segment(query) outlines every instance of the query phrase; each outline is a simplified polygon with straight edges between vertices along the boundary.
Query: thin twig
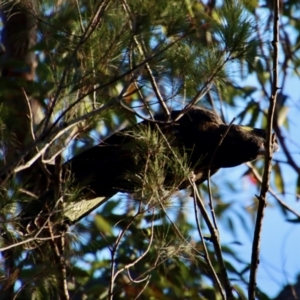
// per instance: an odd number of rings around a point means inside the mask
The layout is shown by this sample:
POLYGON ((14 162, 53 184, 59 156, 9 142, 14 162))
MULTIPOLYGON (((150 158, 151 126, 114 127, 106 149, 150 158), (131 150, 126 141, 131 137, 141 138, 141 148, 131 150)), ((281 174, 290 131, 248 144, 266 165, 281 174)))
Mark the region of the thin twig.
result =
MULTIPOLYGON (((159 262, 157 262, 153 265, 152 266, 147 268, 148 269, 141 274, 139 275, 135 278, 135 281, 151 272, 153 270, 158 268, 159 266, 164 264, 171 256, 172 255, 168 256, 164 259, 163 259, 159 262)), ((120 291, 124 291, 124 288, 128 286, 133 282, 131 280, 119 288, 114 291, 114 295, 120 293, 120 291)))
MULTIPOLYGON (((269 192, 277 201, 282 207, 293 214, 298 218, 300 219, 300 214, 291 207, 284 201, 276 195, 275 191, 270 187, 269 188, 269 192)), ((256 180, 262 183, 262 178, 255 167, 254 167, 252 163, 249 162, 245 164, 249 167, 256 180)))
POLYGON ((67 112, 75 106, 82 100, 92 93, 96 91, 100 90, 120 80, 125 77, 146 64, 148 62, 160 55, 176 44, 180 41, 184 39, 187 35, 184 35, 179 37, 170 43, 162 49, 153 54, 153 55, 146 58, 140 63, 136 65, 131 69, 127 71, 107 82, 94 88, 95 89, 90 90, 84 94, 81 95, 76 101, 69 105, 67 109, 63 112, 60 115, 56 120, 43 135, 44 138, 56 127, 67 112))
MULTIPOLYGON (((168 107, 167 107, 163 98, 160 92, 159 88, 153 75, 153 73, 148 63, 146 63, 145 66, 148 73, 153 90, 165 114, 168 119, 170 115, 170 113, 168 107)), ((129 17, 131 22, 130 21, 131 26, 130 26, 132 31, 134 31, 134 19, 131 12, 130 8, 126 0, 122 0, 124 9, 126 13, 127 13, 129 17)), ((134 35, 133 39, 135 43, 140 54, 142 55, 143 59, 146 59, 147 55, 142 43, 140 43, 135 35, 134 35)))
POLYGON ((216 66, 216 67, 200 89, 193 98, 186 106, 177 117, 175 120, 176 121, 177 121, 185 114, 192 109, 192 107, 204 97, 210 90, 216 75, 218 74, 230 59, 228 58, 220 65, 216 66))
MULTIPOLYGON (((222 251, 218 232, 215 228, 212 221, 211 221, 207 212, 204 205, 202 198, 201 198, 197 189, 195 189, 196 202, 198 207, 200 210, 206 224, 207 225, 211 235, 211 240, 213 244, 217 260, 219 264, 221 277, 224 287, 226 295, 226 299, 229 300, 235 299, 232 293, 232 288, 227 272, 224 260, 222 255, 222 251)), ((195 184, 193 183, 190 178, 190 181, 191 185, 195 184)))
POLYGON ((43 131, 47 130, 48 126, 54 110, 54 108, 59 98, 60 94, 64 87, 65 79, 66 78, 74 58, 76 55, 81 46, 85 44, 85 43, 100 23, 101 19, 101 17, 104 13, 108 7, 111 1, 112 0, 107 0, 99 3, 98 7, 95 12, 94 16, 91 18, 90 22, 87 26, 77 45, 74 50, 70 56, 69 62, 67 66, 66 66, 64 70, 57 89, 52 103, 46 118, 44 125, 44 129, 43 131))
POLYGON ((33 120, 33 115, 31 107, 30 100, 24 88, 21 88, 22 91, 27 104, 28 111, 29 115, 30 127, 30 132, 32 140, 34 141, 35 139, 34 127, 33 120))
POLYGON ((177 226, 172 220, 165 209, 163 205, 161 205, 161 207, 165 214, 168 220, 172 226, 174 228, 175 232, 180 239, 186 244, 190 246, 193 251, 199 255, 202 255, 202 253, 187 240, 182 234, 177 226))
MULTIPOLYGON (((30 130, 32 142, 35 143, 36 139, 36 134, 35 136, 34 128, 33 115, 31 107, 30 100, 24 88, 22 88, 22 91, 26 100, 26 101, 28 108, 30 123, 30 130)), ((40 160, 39 163, 39 164, 42 170, 48 179, 51 175, 50 172, 48 170, 45 166, 40 160)), ((38 144, 36 144, 35 149, 36 149, 36 153, 39 153, 40 151, 38 147, 38 144)))
POLYGON ((135 265, 146 256, 146 255, 150 250, 151 245, 152 245, 154 234, 154 217, 155 215, 153 213, 153 218, 151 222, 151 234, 149 242, 147 249, 143 252, 143 254, 138 257, 135 261, 126 265, 122 268, 117 271, 113 277, 113 281, 115 281, 116 277, 122 272, 125 270, 129 270, 129 268, 133 267, 135 265))
POLYGON ((15 173, 20 172, 20 171, 28 168, 38 159, 42 156, 51 145, 52 144, 62 135, 70 129, 76 125, 76 123, 68 126, 63 129, 60 130, 49 142, 45 144, 43 148, 40 149, 38 153, 34 155, 31 159, 24 164, 13 169, 12 172, 15 173))
POLYGON ((149 275, 146 277, 147 281, 144 286, 140 291, 136 297, 135 296, 134 300, 138 299, 141 294, 142 296, 142 294, 148 285, 150 281, 151 277, 151 275, 149 275))
POLYGON ((60 239, 56 239, 55 240, 54 235, 52 230, 53 228, 50 223, 49 226, 49 230, 51 238, 53 237, 51 245, 52 245, 55 258, 57 264, 61 273, 60 274, 60 280, 58 280, 60 287, 60 299, 63 300, 69 300, 70 298, 68 289, 67 284, 67 274, 66 270, 65 253, 65 232, 62 233, 60 239))
POLYGON ((37 237, 29 238, 26 240, 16 243, 13 244, 5 247, 1 247, 0 250, 0 252, 2 252, 12 248, 17 247, 22 245, 27 244, 34 241, 45 241, 52 240, 54 238, 59 238, 61 237, 61 233, 60 235, 56 235, 52 237, 47 237, 39 238, 37 237))
MULTIPOLYGON (((119 234, 116 240, 114 247, 111 250, 110 248, 111 254, 111 274, 109 286, 108 291, 108 299, 112 300, 113 298, 114 290, 113 292, 114 282, 119 273, 123 271, 127 268, 127 265, 121 269, 116 272, 115 271, 115 256, 118 248, 123 237, 131 225, 138 215, 140 215, 140 211, 137 211, 137 212, 132 218, 126 226, 119 234)), ((130 268, 132 264, 129 264, 129 266, 130 268)), ((151 244, 150 242, 149 246, 149 248, 151 244)), ((136 262, 133 263, 133 264, 134 265, 136 262)), ((139 257, 138 260, 140 260, 139 257)))
POLYGON ((275 137, 272 133, 273 120, 276 106, 276 101, 278 90, 278 58, 279 36, 279 0, 274 0, 274 13, 273 36, 272 47, 273 45, 273 63, 272 90, 271 94, 269 98, 269 106, 267 120, 266 154, 264 168, 263 178, 260 195, 257 197, 259 202, 256 220, 255 229, 252 247, 251 263, 250 274, 249 286, 248 291, 248 300, 255 300, 256 290, 256 276, 258 268, 259 260, 260 242, 261 236, 262 222, 266 205, 266 196, 269 189, 269 183, 272 165, 272 148, 274 141, 275 137))
POLYGON ((197 195, 196 194, 197 187, 195 183, 195 181, 193 181, 192 191, 193 195, 194 206, 194 210, 196 222, 197 227, 199 235, 200 236, 204 251, 204 257, 207 263, 219 290, 223 299, 225 300, 226 298, 222 285, 214 268, 210 259, 208 251, 206 245, 206 243, 203 237, 202 231, 199 220, 198 216, 196 199, 197 195))
POLYGON ((61 199, 58 199, 54 206, 53 211, 49 213, 47 218, 45 222, 43 224, 38 230, 35 234, 33 238, 30 238, 26 240, 10 245, 9 246, 0 248, 0 251, 4 251, 8 249, 16 247, 24 244, 28 244, 33 241, 41 241, 50 240, 54 238, 58 238, 61 237, 61 233, 60 235, 52 236, 53 237, 39 238, 38 236, 46 227, 48 223, 49 225, 51 216, 55 213, 57 205, 61 202, 61 199))
MULTIPOLYGON (((280 127, 278 124, 278 121, 275 117, 273 120, 273 125, 276 136, 280 143, 282 149, 287 159, 288 164, 295 170, 298 175, 300 172, 300 168, 295 161, 292 156, 287 146, 280 127)), ((266 65, 268 72, 273 72, 274 74, 274 68, 272 71, 272 69, 269 62, 269 56, 265 54, 265 51, 263 46, 263 42, 262 42, 258 45, 260 46, 260 50, 264 59, 264 62, 266 65)), ((264 82, 261 82, 261 87, 264 95, 269 98, 267 90, 264 82)), ((261 41, 262 40, 260 31, 258 26, 257 25, 256 30, 261 41)), ((256 20, 257 20, 256 24, 260 24, 259 19, 258 21, 258 17, 256 14, 256 20)), ((284 88, 283 87, 285 76, 283 76, 283 82, 281 88, 282 89, 284 88)), ((279 24, 278 26, 278 44, 279 42, 279 24)), ((278 15, 279 17, 279 13, 278 11, 278 15)), ((274 54, 275 56, 275 51, 274 54)))

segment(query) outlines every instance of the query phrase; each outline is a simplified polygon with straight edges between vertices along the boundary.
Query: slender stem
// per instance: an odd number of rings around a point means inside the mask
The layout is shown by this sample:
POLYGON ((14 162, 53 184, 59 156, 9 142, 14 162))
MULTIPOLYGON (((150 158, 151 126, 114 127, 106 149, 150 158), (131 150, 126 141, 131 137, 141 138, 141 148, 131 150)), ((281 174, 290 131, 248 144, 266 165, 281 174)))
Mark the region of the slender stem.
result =
MULTIPOLYGON (((207 225, 211 235, 211 240, 213 244, 217 260, 220 268, 220 272, 223 285, 225 290, 226 298, 227 300, 231 300, 235 298, 234 297, 232 293, 232 288, 227 272, 224 260, 222 255, 222 251, 220 241, 219 234, 217 230, 215 228, 213 223, 210 219, 203 202, 197 190, 198 189, 195 189, 196 201, 197 205, 200 210, 206 224, 207 225)), ((194 183, 190 180, 191 186, 194 183)))
POLYGON ((269 183, 272 165, 272 146, 274 142, 275 137, 272 133, 272 129, 278 90, 278 56, 279 34, 279 0, 274 0, 274 13, 273 36, 272 47, 273 45, 273 64, 272 89, 271 94, 269 98, 269 107, 267 119, 267 130, 266 149, 267 151, 265 161, 263 178, 260 195, 257 197, 259 202, 256 220, 255 229, 252 247, 251 264, 249 285, 248 292, 248 300, 255 300, 256 296, 256 278, 259 262, 260 243, 261 237, 262 223, 264 215, 264 211, 266 206, 266 196, 269 189, 269 183))
POLYGON ((204 256, 207 263, 212 274, 216 284, 221 294, 223 300, 224 299, 225 300, 226 299, 224 291, 222 285, 216 272, 215 271, 215 270, 210 259, 208 251, 206 245, 206 243, 203 237, 202 231, 199 220, 198 216, 197 207, 196 197, 197 197, 196 191, 197 189, 195 182, 194 183, 192 187, 193 191, 192 190, 193 195, 194 205, 194 210, 197 228, 199 235, 200 236, 204 251, 204 256))

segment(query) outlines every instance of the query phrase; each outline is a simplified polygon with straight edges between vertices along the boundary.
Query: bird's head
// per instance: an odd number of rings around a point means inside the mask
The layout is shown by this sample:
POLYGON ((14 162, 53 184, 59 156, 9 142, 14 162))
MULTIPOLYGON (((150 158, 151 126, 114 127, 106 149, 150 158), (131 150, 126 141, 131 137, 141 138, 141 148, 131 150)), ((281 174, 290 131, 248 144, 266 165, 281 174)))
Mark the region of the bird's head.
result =
MULTIPOLYGON (((262 137, 265 141, 264 142, 261 146, 259 150, 259 154, 262 156, 265 156, 267 152, 266 138, 267 133, 266 130, 263 129, 253 128, 246 126, 241 126, 243 130, 251 132, 250 133, 250 134, 262 137)), ((272 153, 277 152, 279 149, 279 147, 277 139, 275 138, 273 142, 272 144, 271 142, 271 149, 272 153)))
MULTIPOLYGON (((232 167, 236 166, 245 162, 252 161, 262 157, 266 155, 267 151, 266 134, 266 130, 244 126, 236 125, 219 125, 219 131, 221 132, 220 136, 225 136, 213 160, 213 165, 220 167, 232 167)), ((279 150, 278 141, 275 139, 271 146, 271 151, 275 152, 279 150)))

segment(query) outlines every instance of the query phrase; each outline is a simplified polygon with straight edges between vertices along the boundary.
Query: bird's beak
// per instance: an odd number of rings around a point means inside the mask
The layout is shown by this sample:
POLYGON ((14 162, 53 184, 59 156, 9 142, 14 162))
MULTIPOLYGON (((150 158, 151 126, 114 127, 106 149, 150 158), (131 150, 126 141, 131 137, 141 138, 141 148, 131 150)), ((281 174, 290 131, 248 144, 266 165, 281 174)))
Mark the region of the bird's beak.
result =
POLYGON ((275 152, 279 151, 280 148, 277 142, 275 143, 273 143, 273 152, 275 152))
MULTIPOLYGON (((259 154, 264 155, 266 154, 266 148, 264 142, 259 149, 258 152, 259 154)), ((274 142, 272 147, 272 151, 273 153, 278 151, 280 149, 278 143, 276 142, 274 142)))

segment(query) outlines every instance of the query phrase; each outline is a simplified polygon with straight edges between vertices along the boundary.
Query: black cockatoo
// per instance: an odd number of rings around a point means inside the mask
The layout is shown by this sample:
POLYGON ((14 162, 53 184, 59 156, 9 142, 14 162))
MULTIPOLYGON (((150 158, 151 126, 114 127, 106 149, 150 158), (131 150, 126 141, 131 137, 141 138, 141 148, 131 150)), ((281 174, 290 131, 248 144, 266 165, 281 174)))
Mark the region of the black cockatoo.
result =
MULTIPOLYGON (((158 125, 161 131, 169 140, 171 146, 177 148, 181 153, 185 152, 189 159, 190 165, 196 176, 197 183, 201 183, 207 179, 207 172, 210 167, 212 175, 221 168, 233 167, 262 157, 265 153, 265 141, 266 132, 265 130, 236 125, 226 125, 216 113, 206 109, 195 107, 174 123, 168 122, 164 116, 159 116, 154 119, 161 121, 166 121, 166 123, 153 123, 149 121, 144 121, 133 127, 149 126, 154 131, 158 125), (221 142, 222 136, 225 139, 221 142)), ((64 166, 69 168, 74 177, 76 182, 85 182, 90 190, 97 196, 111 196, 119 191, 133 192, 134 187, 124 179, 124 172, 128 172, 134 163, 132 157, 135 152, 134 146, 139 146, 131 142, 133 136, 125 134, 134 128, 128 128, 107 138, 104 142, 85 151, 66 162, 64 166), (129 147, 125 146, 130 143, 129 147)), ((170 119, 175 120, 182 111, 173 111, 170 119)), ((182 184, 179 188, 187 188, 188 182, 182 184)), ((279 147, 275 144, 275 150, 279 147)))
MULTIPOLYGON (((136 181, 127 175, 136 172, 140 174, 146 169, 146 164, 151 164, 156 154, 154 150, 143 157, 136 154, 141 152, 141 144, 144 138, 136 139, 135 134, 139 129, 144 128, 151 132, 157 132, 158 136, 165 136, 160 141, 166 141, 167 155, 172 156, 172 149, 182 157, 186 157, 190 169, 194 174, 197 183, 203 183, 207 178, 209 169, 211 175, 215 173, 221 168, 233 167, 262 157, 265 153, 266 134, 265 130, 237 125, 226 125, 215 112, 195 106, 177 121, 173 121, 183 112, 179 110, 172 111, 170 121, 163 116, 156 116, 158 123, 147 121, 142 122, 112 135, 99 144, 77 155, 63 165, 64 174, 68 174, 71 179, 71 186, 80 186, 83 200, 75 201, 69 210, 66 210, 65 216, 73 222, 78 221, 90 211, 118 192, 125 192, 134 193, 137 187, 136 181)), ((173 168, 167 167, 166 175, 162 183, 168 186, 176 179, 173 168)), ((186 177, 179 181, 177 188, 183 189, 189 186, 189 181, 186 177)), ((46 196, 42 196, 40 202, 49 201, 49 192, 46 196)), ((273 151, 278 149, 277 141, 274 142, 273 151)))

